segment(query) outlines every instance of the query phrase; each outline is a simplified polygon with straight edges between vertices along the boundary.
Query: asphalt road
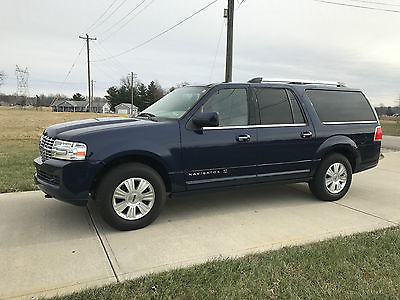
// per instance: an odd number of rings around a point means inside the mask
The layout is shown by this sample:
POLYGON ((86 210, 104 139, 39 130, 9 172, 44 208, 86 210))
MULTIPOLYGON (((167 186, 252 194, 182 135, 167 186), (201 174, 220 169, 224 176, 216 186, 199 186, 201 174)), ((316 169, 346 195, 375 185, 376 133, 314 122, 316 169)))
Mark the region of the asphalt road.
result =
POLYGON ((312 197, 305 184, 262 186, 224 192, 201 194, 194 196, 169 200, 162 215, 150 226, 137 231, 119 233, 103 223, 93 207, 76 207, 51 199, 45 199, 42 192, 0 194, 0 275, 0 299, 17 298, 28 298, 35 296, 50 296, 137 277, 144 274, 203 262, 218 257, 232 257, 325 239, 336 236, 377 229, 400 224, 400 152, 388 152, 377 168, 356 175, 349 193, 345 198, 335 203, 321 202, 312 197))

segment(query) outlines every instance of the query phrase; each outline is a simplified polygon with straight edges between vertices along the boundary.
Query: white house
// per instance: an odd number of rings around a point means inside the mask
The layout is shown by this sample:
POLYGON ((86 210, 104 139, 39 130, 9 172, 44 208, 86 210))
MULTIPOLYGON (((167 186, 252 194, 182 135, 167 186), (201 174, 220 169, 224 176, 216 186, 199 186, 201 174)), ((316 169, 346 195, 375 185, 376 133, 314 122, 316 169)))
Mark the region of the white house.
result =
MULTIPOLYGON (((55 112, 88 112, 89 110, 89 103, 87 100, 83 101, 63 100, 59 99, 61 100, 56 100, 52 105, 52 110, 55 112)), ((110 104, 104 99, 94 99, 92 105, 92 112, 101 113, 110 113, 111 109, 110 104)))
POLYGON ((136 116, 138 112, 138 108, 135 106, 133 106, 133 110, 131 113, 131 104, 129 103, 122 103, 115 106, 115 113, 120 114, 127 114, 131 115, 136 116))
POLYGON ((111 107, 109 103, 104 99, 94 99, 92 105, 92 110, 93 112, 102 113, 110 113, 111 109, 111 107))

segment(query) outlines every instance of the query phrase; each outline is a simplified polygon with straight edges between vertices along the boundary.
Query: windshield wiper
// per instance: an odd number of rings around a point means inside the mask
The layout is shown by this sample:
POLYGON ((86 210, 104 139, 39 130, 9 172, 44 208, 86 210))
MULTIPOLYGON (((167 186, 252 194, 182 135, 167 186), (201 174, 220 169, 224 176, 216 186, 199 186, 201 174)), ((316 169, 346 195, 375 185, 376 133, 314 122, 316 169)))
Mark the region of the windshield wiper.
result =
POLYGON ((143 117, 153 121, 157 121, 157 120, 155 115, 150 113, 143 112, 141 113, 136 117, 143 117))

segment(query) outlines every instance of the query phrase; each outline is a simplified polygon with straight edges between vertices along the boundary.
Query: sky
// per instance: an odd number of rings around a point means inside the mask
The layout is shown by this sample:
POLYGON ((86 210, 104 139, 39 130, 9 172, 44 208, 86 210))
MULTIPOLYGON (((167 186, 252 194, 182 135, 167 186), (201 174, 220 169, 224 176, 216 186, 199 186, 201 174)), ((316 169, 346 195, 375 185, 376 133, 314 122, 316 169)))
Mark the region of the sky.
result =
MULTIPOLYGON (((78 36, 87 33, 98 40, 90 42, 90 57, 95 96, 104 96, 109 86, 118 85, 121 78, 132 72, 138 74, 138 79, 147 84, 152 80, 157 80, 165 89, 184 81, 194 84, 224 81, 225 70, 226 24, 223 13, 228 0, 220 0, 192 18, 167 33, 140 47, 133 49, 147 40, 189 16, 211 2, 211 0, 1 0, 0 19, 0 71, 7 73, 7 78, 0 88, 0 93, 15 93, 17 85, 15 71, 16 65, 29 70, 29 95, 62 93, 70 96, 77 92, 87 95, 87 70, 85 41, 78 36), (129 50, 134 49, 117 57, 109 58, 129 50)), ((240 0, 235 0, 233 82, 244 82, 254 77, 324 80, 345 82, 348 86, 362 89, 374 105, 395 105, 400 93, 400 1, 378 0, 374 1, 332 0, 341 3, 390 10, 394 12, 358 8, 311 0, 246 0, 239 6, 240 0)))

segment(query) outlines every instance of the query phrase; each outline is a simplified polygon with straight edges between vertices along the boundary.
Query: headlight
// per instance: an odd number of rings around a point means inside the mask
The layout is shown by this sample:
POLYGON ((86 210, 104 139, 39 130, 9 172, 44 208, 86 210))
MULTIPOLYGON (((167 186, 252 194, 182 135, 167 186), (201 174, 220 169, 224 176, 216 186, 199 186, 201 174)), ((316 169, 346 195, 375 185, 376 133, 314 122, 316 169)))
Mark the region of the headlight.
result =
POLYGON ((51 155, 54 158, 68 160, 85 160, 87 150, 87 146, 85 144, 77 142, 72 142, 60 140, 55 140, 52 148, 51 155))

